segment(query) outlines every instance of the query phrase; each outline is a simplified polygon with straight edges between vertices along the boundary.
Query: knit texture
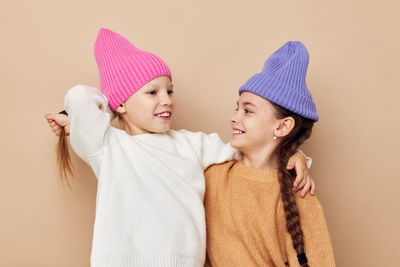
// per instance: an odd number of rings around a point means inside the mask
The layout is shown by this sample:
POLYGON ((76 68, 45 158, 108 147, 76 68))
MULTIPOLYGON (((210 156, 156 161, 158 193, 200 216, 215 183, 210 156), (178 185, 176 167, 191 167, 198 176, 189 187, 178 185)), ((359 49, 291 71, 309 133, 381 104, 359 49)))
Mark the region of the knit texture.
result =
POLYGON ((98 65, 102 92, 107 98, 111 109, 114 110, 122 103, 147 83, 156 78, 163 75, 167 76, 171 79, 171 73, 168 67, 161 58, 149 52, 144 51, 137 48, 124 37, 108 29, 100 28, 95 44, 94 49, 95 57, 98 65))
POLYGON ((244 84, 239 89, 239 95, 245 91, 252 92, 278 105, 306 118, 318 121, 319 119, 314 102, 306 84, 306 74, 309 61, 309 55, 305 46, 300 41, 290 41, 285 44, 276 51, 267 59, 261 72, 253 76, 244 84))
MULTIPOLYGON (((237 162, 233 161, 209 167, 205 172, 206 184, 205 204, 207 229, 207 265, 216 266, 274 266, 278 267, 291 266, 299 266, 296 252, 293 247, 291 238, 286 228, 286 220, 280 193, 280 188, 277 170, 265 170, 247 167, 241 161, 237 162)), ((317 197, 308 195, 303 199, 296 193, 296 201, 299 212, 301 226, 304 234, 305 250, 310 267, 326 267, 335 266, 334 257, 329 235, 322 207, 317 197)))
POLYGON ((70 120, 70 144, 79 157, 89 164, 98 180, 98 184, 91 261, 91 267, 165 266, 178 267, 203 266, 205 258, 206 239, 205 220, 203 201, 205 186, 203 171, 213 163, 220 163, 240 156, 239 152, 227 144, 223 143, 217 134, 207 134, 182 130, 172 130, 164 134, 143 134, 132 136, 122 130, 109 126, 113 114, 107 104, 107 99, 97 88, 79 85, 70 89, 66 95, 64 105, 70 120))

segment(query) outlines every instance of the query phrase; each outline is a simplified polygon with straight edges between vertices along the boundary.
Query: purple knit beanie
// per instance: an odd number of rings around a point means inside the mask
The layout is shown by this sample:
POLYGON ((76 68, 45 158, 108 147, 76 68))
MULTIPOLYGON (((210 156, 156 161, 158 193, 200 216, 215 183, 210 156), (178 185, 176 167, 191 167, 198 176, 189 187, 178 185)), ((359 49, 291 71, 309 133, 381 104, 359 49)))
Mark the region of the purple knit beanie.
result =
POLYGON ((144 51, 137 48, 124 37, 108 29, 100 28, 95 44, 94 49, 95 57, 98 65, 102 92, 107 98, 111 109, 114 110, 122 103, 147 83, 156 78, 163 75, 167 76, 171 79, 171 73, 167 65, 157 56, 149 52, 144 51))
POLYGON ((261 72, 253 76, 244 84, 239 89, 239 95, 245 91, 254 93, 274 103, 308 119, 315 121, 319 120, 315 105, 306 84, 305 80, 309 59, 309 55, 305 46, 300 41, 289 41, 276 51, 267 59, 261 72))

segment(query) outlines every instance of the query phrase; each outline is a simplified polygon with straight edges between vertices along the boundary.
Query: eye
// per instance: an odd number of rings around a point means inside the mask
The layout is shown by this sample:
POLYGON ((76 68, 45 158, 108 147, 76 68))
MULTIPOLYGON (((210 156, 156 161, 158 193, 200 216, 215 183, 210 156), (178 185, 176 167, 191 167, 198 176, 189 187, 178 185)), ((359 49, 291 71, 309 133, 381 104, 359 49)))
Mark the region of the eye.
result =
POLYGON ((157 92, 155 90, 147 92, 147 94, 151 95, 155 95, 157 92))
POLYGON ((251 110, 247 109, 243 110, 246 112, 244 113, 253 113, 251 110))
POLYGON ((174 94, 174 91, 172 90, 168 90, 168 94, 170 95, 174 94))

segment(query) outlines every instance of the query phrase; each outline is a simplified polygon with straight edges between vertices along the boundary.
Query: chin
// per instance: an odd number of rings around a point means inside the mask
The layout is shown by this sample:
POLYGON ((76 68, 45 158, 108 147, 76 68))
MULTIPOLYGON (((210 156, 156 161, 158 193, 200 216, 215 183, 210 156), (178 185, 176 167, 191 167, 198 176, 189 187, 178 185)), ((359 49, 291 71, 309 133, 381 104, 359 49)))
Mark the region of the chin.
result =
POLYGON ((244 146, 243 142, 241 142, 237 140, 231 140, 231 146, 236 149, 239 150, 244 147, 244 146))
POLYGON ((156 127, 158 128, 153 131, 156 133, 164 133, 170 130, 171 129, 170 126, 165 126, 163 127, 156 127))

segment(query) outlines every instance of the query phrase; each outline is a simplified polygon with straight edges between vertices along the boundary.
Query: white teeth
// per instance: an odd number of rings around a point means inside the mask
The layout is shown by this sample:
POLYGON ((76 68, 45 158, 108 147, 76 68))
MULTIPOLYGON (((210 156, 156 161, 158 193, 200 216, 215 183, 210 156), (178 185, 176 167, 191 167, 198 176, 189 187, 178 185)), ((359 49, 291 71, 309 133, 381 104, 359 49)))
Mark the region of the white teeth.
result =
POLYGON ((233 130, 233 133, 236 134, 241 134, 245 132, 238 130, 237 130, 233 130))
POLYGON ((157 117, 170 117, 171 115, 171 113, 169 112, 162 112, 164 113, 156 114, 157 117))

